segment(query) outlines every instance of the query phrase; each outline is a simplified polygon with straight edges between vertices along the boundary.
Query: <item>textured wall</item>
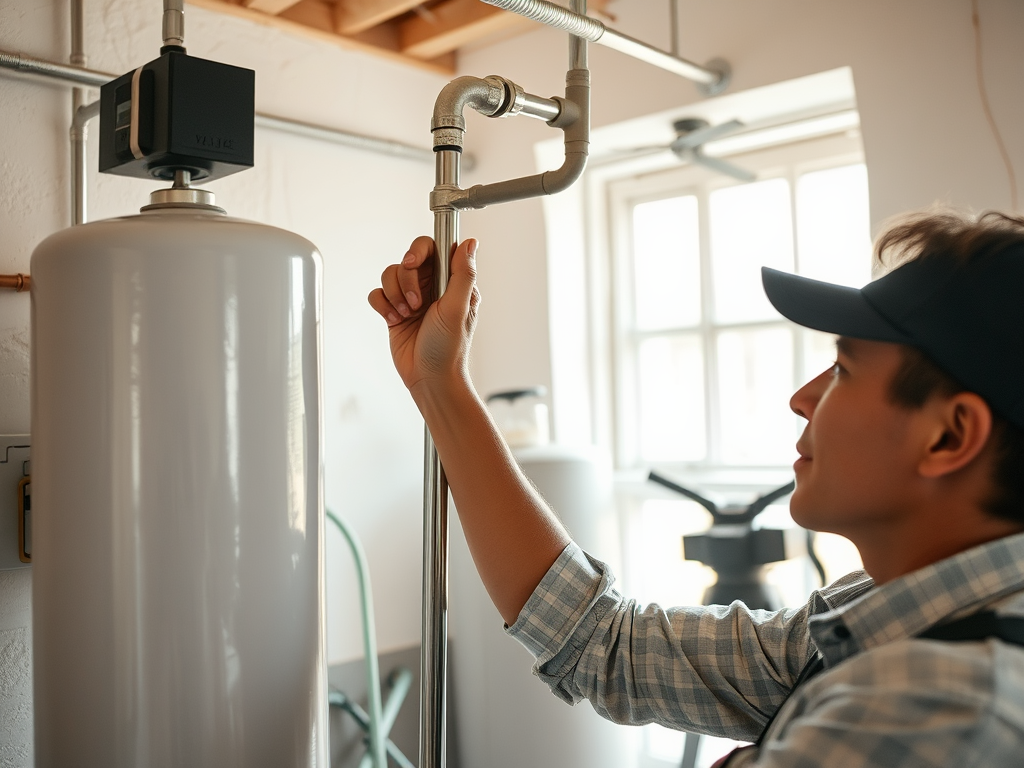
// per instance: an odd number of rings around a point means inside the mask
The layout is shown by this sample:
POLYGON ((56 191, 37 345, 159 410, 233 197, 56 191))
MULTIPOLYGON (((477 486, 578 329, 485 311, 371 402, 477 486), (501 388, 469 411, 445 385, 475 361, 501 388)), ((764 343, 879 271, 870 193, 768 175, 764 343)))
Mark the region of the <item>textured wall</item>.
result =
POLYGON ((0 768, 20 768, 31 765, 31 706, 31 648, 30 603, 31 579, 26 577, 27 571, 0 572, 0 622, 0 768))

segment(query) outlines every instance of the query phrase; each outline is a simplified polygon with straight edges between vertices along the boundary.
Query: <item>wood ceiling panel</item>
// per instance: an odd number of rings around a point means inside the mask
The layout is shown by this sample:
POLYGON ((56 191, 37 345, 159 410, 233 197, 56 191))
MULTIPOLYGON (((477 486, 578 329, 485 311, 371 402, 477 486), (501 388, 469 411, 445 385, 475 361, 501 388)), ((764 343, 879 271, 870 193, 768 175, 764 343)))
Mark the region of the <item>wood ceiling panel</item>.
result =
POLYGON ((422 59, 429 59, 457 49, 476 40, 499 31, 518 28, 528 28, 534 23, 521 17, 476 0, 446 0, 421 14, 412 16, 400 24, 400 50, 405 54, 422 59))
MULTIPOLYGON (((537 24, 478 0, 186 0, 189 4, 282 28, 292 32, 334 42, 345 47, 376 54, 448 74, 454 73, 457 49, 502 31, 530 30, 537 24)), ((601 14, 610 0, 590 0, 591 11, 601 14)))
POLYGON ((248 8, 265 13, 273 15, 278 14, 296 4, 300 0, 244 0, 242 4, 248 8))
POLYGON ((423 4, 423 0, 337 0, 338 18, 338 33, 346 35, 357 34, 403 14, 423 4))

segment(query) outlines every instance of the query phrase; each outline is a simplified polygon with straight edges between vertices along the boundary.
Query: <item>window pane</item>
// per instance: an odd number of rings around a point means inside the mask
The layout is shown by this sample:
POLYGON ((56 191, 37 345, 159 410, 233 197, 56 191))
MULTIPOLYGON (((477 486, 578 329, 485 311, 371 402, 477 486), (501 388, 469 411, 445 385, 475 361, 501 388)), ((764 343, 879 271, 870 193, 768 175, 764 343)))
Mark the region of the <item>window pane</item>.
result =
POLYGON ((640 412, 640 447, 642 459, 646 461, 698 461, 706 456, 706 434, 703 354, 699 336, 694 334, 646 339, 640 344, 638 353, 640 412))
POLYGON ((721 332, 717 340, 722 458, 726 464, 745 464, 784 465, 796 459, 795 442, 797 434, 796 416, 789 410, 788 403, 793 391, 793 339, 791 329, 784 327, 763 329, 721 332))
POLYGON ((721 323, 743 322, 777 318, 777 314, 766 299, 762 288, 760 266, 767 266, 786 271, 794 270, 793 244, 789 185, 786 179, 771 179, 765 181, 731 187, 714 191, 709 200, 710 231, 715 321, 721 323))
POLYGON ((634 299, 636 326, 642 330, 656 330, 699 325, 701 314, 699 236, 697 199, 692 195, 638 204, 633 210, 633 239, 634 299))
POLYGON ((797 215, 797 237, 800 274, 817 279, 840 284, 860 287, 870 280, 871 258, 871 247, 866 166, 857 164, 804 174, 798 179, 796 195, 797 215))

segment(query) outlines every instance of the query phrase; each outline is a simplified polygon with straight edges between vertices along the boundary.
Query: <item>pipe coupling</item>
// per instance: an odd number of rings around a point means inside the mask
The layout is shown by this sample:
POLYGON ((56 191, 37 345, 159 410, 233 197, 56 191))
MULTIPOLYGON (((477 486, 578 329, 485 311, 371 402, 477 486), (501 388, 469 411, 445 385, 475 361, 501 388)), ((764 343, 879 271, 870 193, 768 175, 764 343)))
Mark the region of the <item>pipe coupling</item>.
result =
POLYGON ((169 46, 184 47, 184 13, 183 0, 165 0, 162 21, 162 28, 163 46, 169 46))
POLYGON ((432 131, 433 143, 434 151, 449 150, 462 151, 464 141, 465 131, 455 128, 440 128, 432 131))
POLYGON ((445 211, 464 209, 471 206, 467 205, 469 198, 469 193, 456 185, 437 185, 431 192, 429 198, 430 210, 435 213, 445 211))
POLYGON ((522 111, 526 103, 526 93, 524 89, 514 82, 501 76, 491 75, 483 79, 488 82, 502 89, 502 101, 498 108, 487 116, 494 118, 502 118, 515 116, 522 111))

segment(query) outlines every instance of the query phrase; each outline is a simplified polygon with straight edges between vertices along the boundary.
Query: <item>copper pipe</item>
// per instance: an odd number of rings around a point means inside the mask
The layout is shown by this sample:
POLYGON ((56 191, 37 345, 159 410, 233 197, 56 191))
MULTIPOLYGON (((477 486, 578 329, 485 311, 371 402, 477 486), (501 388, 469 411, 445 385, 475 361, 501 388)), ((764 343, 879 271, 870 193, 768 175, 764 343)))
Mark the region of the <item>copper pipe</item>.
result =
POLYGON ((31 279, 30 275, 19 273, 14 275, 0 275, 0 288, 9 288, 21 292, 30 291, 31 287, 31 279))

